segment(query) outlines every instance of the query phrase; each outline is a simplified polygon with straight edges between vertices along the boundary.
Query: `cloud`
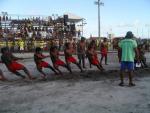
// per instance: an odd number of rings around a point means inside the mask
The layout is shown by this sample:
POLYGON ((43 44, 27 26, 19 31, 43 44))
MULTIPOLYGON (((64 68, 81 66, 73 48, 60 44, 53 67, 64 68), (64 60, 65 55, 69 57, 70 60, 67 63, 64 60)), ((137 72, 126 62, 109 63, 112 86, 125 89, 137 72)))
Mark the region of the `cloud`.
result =
POLYGON ((119 24, 115 26, 121 28, 130 27, 134 27, 134 25, 132 24, 127 23, 123 22, 122 22, 119 24))
POLYGON ((130 23, 121 22, 121 23, 117 25, 115 26, 121 28, 130 27, 136 27, 141 25, 141 23, 139 19, 136 19, 136 20, 130 23))

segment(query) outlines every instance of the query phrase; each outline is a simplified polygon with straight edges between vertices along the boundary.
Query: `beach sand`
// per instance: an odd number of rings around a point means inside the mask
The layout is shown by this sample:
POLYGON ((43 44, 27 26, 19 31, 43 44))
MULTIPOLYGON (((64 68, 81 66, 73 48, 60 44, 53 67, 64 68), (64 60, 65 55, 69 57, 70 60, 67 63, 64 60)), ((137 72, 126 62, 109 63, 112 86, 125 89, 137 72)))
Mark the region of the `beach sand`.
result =
MULTIPOLYGON (((19 61, 24 63, 27 68, 32 72, 32 75, 38 77, 38 79, 34 81, 27 80, 23 80, 9 72, 4 65, 0 64, 1 68, 4 72, 5 76, 10 80, 6 82, 0 82, 0 113, 150 113, 150 68, 144 69, 140 69, 135 72, 134 82, 136 83, 136 87, 128 87, 128 78, 129 77, 125 76, 125 86, 123 87, 118 86, 119 81, 119 63, 117 63, 117 58, 116 54, 111 54, 113 55, 109 55, 109 65, 105 66, 106 72, 101 72, 94 67, 90 69, 87 61, 87 68, 84 73, 80 73, 76 66, 72 65, 73 71, 75 73, 70 75, 65 69, 61 68, 65 74, 62 76, 57 76, 53 74, 50 70, 46 69, 44 71, 49 75, 47 81, 40 80, 40 75, 37 71, 34 62, 33 64, 33 59, 29 60, 19 61)), ((24 57, 29 57, 34 54, 29 54, 27 55, 21 55, 24 57)), ((46 61, 50 61, 48 58, 46 61)))

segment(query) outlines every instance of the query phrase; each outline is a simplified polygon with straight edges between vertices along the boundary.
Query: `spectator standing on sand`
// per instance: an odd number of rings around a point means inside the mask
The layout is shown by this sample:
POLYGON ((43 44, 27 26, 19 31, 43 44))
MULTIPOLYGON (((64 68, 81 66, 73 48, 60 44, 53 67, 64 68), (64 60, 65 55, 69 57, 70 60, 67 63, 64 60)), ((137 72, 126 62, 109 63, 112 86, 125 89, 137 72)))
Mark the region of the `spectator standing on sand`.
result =
POLYGON ((86 47, 85 38, 83 37, 81 37, 81 41, 77 44, 77 52, 80 66, 82 61, 82 66, 81 67, 85 68, 85 58, 86 54, 85 56, 86 51, 86 47))
POLYGON ((126 70, 126 69, 128 70, 129 82, 129 86, 135 86, 135 85, 132 80, 134 68, 134 64, 135 54, 136 53, 138 59, 139 57, 137 47, 137 43, 134 39, 133 41, 133 37, 134 37, 131 31, 127 32, 127 33, 124 39, 119 42, 119 47, 121 51, 120 53, 121 55, 120 54, 121 64, 120 75, 121 83, 118 85, 123 86, 124 86, 124 78, 123 74, 126 70))
MULTIPOLYGON (((146 63, 145 50, 143 49, 143 45, 141 43, 140 46, 139 44, 137 48, 138 50, 139 55, 140 53, 139 60, 140 64, 141 63, 142 68, 147 68, 148 66, 146 63)), ((137 55, 135 59, 135 65, 137 62, 137 55)))

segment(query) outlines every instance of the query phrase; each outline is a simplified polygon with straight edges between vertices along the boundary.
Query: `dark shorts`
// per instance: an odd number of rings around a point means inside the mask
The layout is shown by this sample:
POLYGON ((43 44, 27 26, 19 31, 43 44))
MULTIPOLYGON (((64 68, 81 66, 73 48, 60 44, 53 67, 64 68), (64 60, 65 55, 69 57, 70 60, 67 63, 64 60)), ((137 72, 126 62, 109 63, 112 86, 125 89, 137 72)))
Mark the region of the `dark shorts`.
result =
POLYGON ((84 59, 85 58, 85 54, 78 54, 78 59, 84 59))
POLYGON ((8 69, 12 72, 16 72, 17 70, 21 70, 25 67, 23 65, 16 62, 12 62, 12 63, 8 65, 8 69))
POLYGON ((124 61, 122 61, 121 64, 121 70, 126 70, 127 69, 129 71, 133 71, 134 69, 134 62, 124 61))

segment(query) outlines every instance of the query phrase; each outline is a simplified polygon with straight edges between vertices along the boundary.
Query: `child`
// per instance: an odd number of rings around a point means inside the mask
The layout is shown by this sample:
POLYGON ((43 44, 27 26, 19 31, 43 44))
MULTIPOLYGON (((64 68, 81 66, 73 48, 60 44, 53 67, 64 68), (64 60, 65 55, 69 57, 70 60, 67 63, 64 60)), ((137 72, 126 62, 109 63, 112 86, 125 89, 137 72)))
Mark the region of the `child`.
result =
POLYGON ((72 47, 71 43, 66 43, 65 46, 64 55, 65 53, 65 59, 68 66, 69 67, 70 67, 70 63, 72 63, 76 64, 81 71, 82 73, 83 71, 80 65, 77 61, 72 55, 74 52, 73 45, 72 47))
POLYGON ((71 74, 72 72, 69 66, 63 62, 63 61, 59 59, 59 52, 56 46, 52 46, 50 49, 50 55, 54 68, 59 71, 60 75, 61 74, 63 73, 60 71, 58 67, 61 66, 67 68, 70 72, 71 74))
POLYGON ((39 47, 37 47, 35 51, 34 58, 35 63, 37 67, 37 70, 41 73, 43 78, 45 79, 46 78, 46 74, 42 71, 42 68, 48 68, 52 70, 56 75, 57 73, 53 67, 51 66, 49 66, 51 65, 46 62, 41 59, 43 59, 48 57, 50 56, 44 56, 42 53, 42 49, 39 47))
POLYGON ((98 60, 97 54, 94 48, 94 46, 89 46, 87 52, 87 56, 89 60, 90 64, 97 66, 98 69, 102 71, 104 70, 101 64, 98 60))
POLYGON ((11 72, 17 75, 18 76, 23 77, 21 78, 26 78, 26 77, 17 71, 22 70, 28 75, 29 79, 31 79, 31 80, 36 78, 32 76, 31 76, 29 72, 25 66, 15 61, 20 60, 22 60, 22 58, 15 57, 9 50, 9 49, 5 47, 1 49, 2 56, 1 57, 2 63, 4 63, 10 72, 11 72))

